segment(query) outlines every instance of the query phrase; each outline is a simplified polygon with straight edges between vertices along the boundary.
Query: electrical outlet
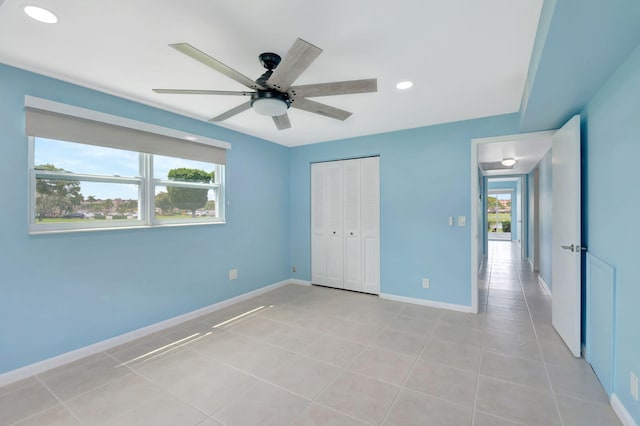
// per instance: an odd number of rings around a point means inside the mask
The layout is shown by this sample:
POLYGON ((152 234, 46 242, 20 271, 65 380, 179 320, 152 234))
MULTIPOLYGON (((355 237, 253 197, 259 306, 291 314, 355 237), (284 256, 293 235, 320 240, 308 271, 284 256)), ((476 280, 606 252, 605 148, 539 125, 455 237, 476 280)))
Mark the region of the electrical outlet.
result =
POLYGON ((292 272, 295 273, 296 271, 296 265, 293 265, 292 268, 292 272))
POLYGON ((637 402, 639 398, 638 391, 638 378, 634 372, 630 372, 630 392, 633 398, 634 398, 637 402))
POLYGON ((238 277, 238 270, 236 269, 232 269, 230 270, 229 271, 229 280, 236 280, 238 277))
POLYGON ((427 288, 426 289, 430 288, 430 280, 427 278, 423 278, 422 283, 423 288, 427 288))

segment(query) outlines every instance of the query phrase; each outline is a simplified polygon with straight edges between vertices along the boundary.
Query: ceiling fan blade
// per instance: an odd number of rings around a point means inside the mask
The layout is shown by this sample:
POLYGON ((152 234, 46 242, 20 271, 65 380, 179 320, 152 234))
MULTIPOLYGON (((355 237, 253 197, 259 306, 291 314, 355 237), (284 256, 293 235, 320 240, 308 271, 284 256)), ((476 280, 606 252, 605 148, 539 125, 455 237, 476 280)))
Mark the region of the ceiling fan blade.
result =
POLYGON ((195 90, 173 89, 152 89, 154 92, 164 94, 187 94, 210 95, 221 95, 244 96, 250 96, 255 92, 233 91, 204 90, 195 90))
POLYGON ((282 92, 286 92, 292 84, 322 52, 323 50, 299 38, 293 44, 273 73, 267 82, 269 87, 282 92))
POLYGON ((252 89, 266 89, 254 81, 217 60, 210 56, 187 43, 177 43, 175 44, 170 44, 169 46, 190 57, 240 83, 252 89))
POLYGON ((282 130, 286 129, 291 128, 291 124, 287 113, 284 114, 280 116, 274 116, 272 117, 275 124, 278 130, 282 130))
POLYGON ((249 101, 231 109, 222 114, 211 119, 208 121, 215 122, 223 121, 246 110, 251 108, 251 102, 249 101))
POLYGON ((327 96, 347 94, 353 94, 377 92, 377 79, 373 78, 374 79, 368 79, 345 81, 295 86, 290 87, 288 92, 290 97, 294 98, 299 97, 310 97, 327 96))
POLYGON ((304 98, 299 98, 290 104, 292 107, 321 115, 343 121, 347 119, 353 113, 343 110, 324 104, 317 102, 304 98))

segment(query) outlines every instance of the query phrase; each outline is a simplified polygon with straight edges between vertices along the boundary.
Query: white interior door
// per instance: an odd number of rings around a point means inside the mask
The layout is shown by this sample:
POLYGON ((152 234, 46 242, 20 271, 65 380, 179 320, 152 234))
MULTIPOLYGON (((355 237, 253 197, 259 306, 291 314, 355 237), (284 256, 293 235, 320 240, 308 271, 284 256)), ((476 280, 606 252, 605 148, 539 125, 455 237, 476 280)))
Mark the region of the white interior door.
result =
POLYGON ((524 251, 524 247, 523 218, 523 194, 524 188, 523 179, 521 176, 518 180, 516 195, 516 228, 517 241, 521 248, 521 258, 524 251))
POLYGON ((553 193, 552 256, 552 323, 575 357, 579 357, 581 353, 581 197, 580 152, 580 118, 577 114, 553 135, 552 156, 552 189, 553 193))

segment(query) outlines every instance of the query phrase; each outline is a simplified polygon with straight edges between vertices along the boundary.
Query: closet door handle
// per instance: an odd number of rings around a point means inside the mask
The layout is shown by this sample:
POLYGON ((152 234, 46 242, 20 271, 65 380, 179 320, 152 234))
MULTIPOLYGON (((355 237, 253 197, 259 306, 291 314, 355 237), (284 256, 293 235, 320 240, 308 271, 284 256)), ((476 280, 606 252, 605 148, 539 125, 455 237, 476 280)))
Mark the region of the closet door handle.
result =
POLYGON ((352 236, 355 234, 352 232, 350 232, 350 235, 352 236))
POLYGON ((336 231, 333 231, 334 236, 336 233, 336 231))

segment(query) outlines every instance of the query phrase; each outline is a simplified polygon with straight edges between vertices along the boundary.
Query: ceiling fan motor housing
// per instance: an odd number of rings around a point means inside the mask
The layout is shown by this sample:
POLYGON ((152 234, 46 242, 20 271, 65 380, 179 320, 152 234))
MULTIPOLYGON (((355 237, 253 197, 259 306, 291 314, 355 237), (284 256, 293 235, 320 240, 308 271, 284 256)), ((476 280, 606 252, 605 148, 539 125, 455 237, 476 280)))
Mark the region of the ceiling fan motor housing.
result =
POLYGON ((259 59, 261 64, 268 70, 272 70, 276 68, 280 62, 282 58, 278 54, 270 52, 266 52, 259 55, 259 59))

